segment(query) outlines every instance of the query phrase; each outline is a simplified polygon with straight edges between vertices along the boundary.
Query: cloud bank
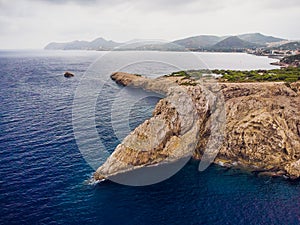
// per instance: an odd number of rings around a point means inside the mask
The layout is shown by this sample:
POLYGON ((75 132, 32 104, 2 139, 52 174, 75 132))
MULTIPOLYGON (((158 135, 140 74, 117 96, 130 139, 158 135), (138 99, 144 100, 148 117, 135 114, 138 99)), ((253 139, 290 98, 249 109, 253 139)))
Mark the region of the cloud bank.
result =
POLYGON ((219 1, 215 0, 208 1, 204 0, 130 0, 126 1, 118 0, 0 0, 0 49, 7 48, 41 48, 49 42, 54 41, 67 41, 79 39, 91 40, 97 37, 102 37, 121 42, 135 38, 172 40, 180 38, 202 34, 214 34, 219 35, 236 34, 252 32, 261 32, 268 35, 272 35, 290 39, 300 39, 300 31, 297 24, 300 19, 300 0, 254 0, 250 1, 230 0, 219 1))

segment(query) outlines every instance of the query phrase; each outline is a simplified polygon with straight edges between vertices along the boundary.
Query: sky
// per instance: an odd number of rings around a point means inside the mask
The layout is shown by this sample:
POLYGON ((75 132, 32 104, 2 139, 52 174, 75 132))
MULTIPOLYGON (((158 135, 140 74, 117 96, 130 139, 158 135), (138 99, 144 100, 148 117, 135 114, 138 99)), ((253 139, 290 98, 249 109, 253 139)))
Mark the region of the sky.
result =
POLYGON ((300 18, 300 0, 172 0, 0 0, 0 49, 41 49, 50 42, 64 42, 76 40, 86 40, 90 41, 98 37, 119 42, 124 42, 134 39, 143 39, 172 40, 204 34, 221 35, 232 35, 257 32, 293 40, 300 40, 300 34, 299 24, 300 18))

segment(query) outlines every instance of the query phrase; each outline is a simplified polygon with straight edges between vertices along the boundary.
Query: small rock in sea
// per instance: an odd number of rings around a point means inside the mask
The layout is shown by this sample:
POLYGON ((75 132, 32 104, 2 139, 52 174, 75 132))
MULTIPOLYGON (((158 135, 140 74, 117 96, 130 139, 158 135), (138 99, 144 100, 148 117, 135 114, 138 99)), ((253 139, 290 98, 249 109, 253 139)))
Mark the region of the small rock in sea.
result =
POLYGON ((64 77, 71 78, 69 77, 74 77, 74 74, 73 74, 69 72, 65 72, 64 75, 64 77))

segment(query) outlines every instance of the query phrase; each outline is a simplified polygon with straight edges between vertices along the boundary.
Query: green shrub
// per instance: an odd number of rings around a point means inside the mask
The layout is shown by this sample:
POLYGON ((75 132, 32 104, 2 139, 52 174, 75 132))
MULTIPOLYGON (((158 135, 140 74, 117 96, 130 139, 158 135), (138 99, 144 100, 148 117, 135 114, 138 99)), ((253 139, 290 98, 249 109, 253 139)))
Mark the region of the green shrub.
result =
POLYGON ((248 71, 232 70, 223 70, 225 69, 220 70, 216 69, 212 70, 204 70, 206 69, 199 70, 181 71, 175 72, 166 76, 175 76, 182 77, 186 79, 193 78, 198 79, 196 78, 201 78, 205 74, 209 74, 211 73, 221 75, 223 76, 218 79, 222 82, 257 82, 272 81, 276 82, 279 81, 294 82, 300 80, 300 68, 289 67, 281 69, 263 70, 252 70, 248 71))

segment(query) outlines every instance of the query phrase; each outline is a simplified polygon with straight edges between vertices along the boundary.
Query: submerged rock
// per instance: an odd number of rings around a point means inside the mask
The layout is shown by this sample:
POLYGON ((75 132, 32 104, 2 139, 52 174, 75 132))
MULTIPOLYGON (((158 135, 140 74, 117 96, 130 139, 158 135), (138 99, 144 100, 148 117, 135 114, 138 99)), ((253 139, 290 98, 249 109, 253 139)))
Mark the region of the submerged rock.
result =
POLYGON ((295 179, 300 177, 300 108, 299 83, 288 85, 281 82, 247 83, 218 83, 219 91, 223 96, 224 104, 219 104, 215 97, 210 95, 201 84, 184 77, 176 77, 168 76, 152 79, 120 72, 112 75, 112 79, 121 85, 138 87, 163 94, 167 97, 159 101, 153 113, 153 117, 142 124, 129 134, 102 166, 94 174, 95 179, 109 178, 119 174, 150 166, 157 165, 162 162, 172 162, 191 155, 196 159, 207 159, 207 148, 212 149, 210 153, 215 163, 230 167, 239 167, 258 172, 265 171, 261 174, 270 176, 283 175, 295 179), (223 126, 213 122, 222 120, 222 112, 215 117, 213 111, 223 111, 227 116, 223 126), (212 142, 211 140, 218 140, 217 135, 224 137, 217 141, 212 142), (217 132, 224 129, 224 136, 217 132))

